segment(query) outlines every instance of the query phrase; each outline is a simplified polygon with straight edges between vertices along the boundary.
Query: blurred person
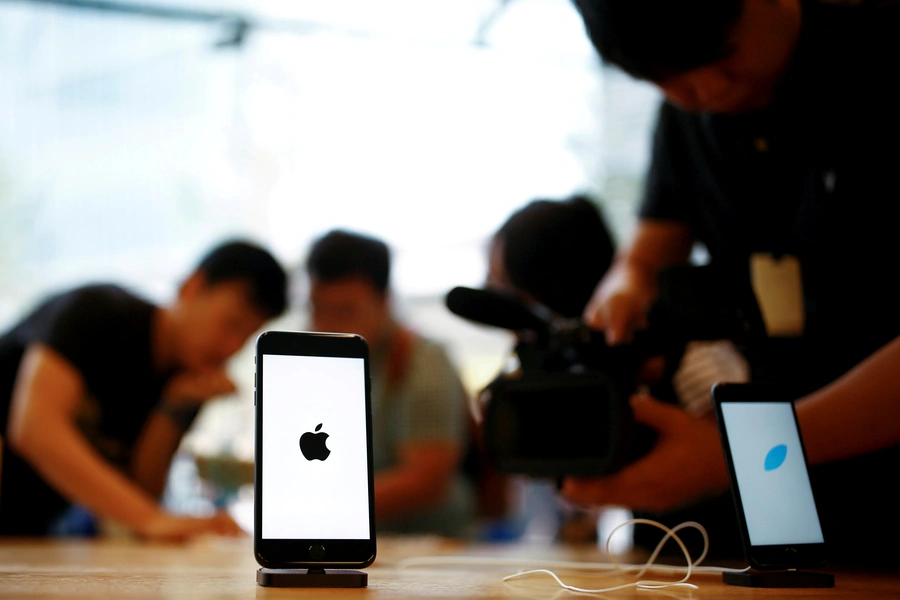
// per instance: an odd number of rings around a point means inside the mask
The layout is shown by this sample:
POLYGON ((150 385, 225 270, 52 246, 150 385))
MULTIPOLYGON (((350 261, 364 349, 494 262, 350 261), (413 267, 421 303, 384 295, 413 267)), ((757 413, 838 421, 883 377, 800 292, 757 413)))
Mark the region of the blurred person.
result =
MULTIPOLYGON (((614 240, 597 203, 585 195, 575 195, 563 200, 538 199, 532 201, 512 214, 491 239, 489 253, 489 270, 486 281, 487 287, 521 296, 525 301, 541 304, 564 318, 577 319, 581 317, 597 286, 612 264, 615 253, 614 240)), ((694 415, 711 414, 710 386, 717 381, 739 382, 748 380, 747 362, 729 340, 689 341, 683 351, 667 357, 653 357, 646 366, 642 383, 656 385, 656 390, 694 415)))
MULTIPOLYGON (((577 195, 562 201, 543 199, 534 200, 513 213, 494 234, 490 241, 486 288, 520 297, 527 303, 537 303, 566 318, 579 318, 599 281, 610 265, 614 251, 613 238, 596 205, 588 197, 577 195)), ((540 482, 526 481, 522 482, 526 510, 529 521, 537 519, 540 525, 549 520, 557 540, 574 543, 595 541, 597 532, 596 515, 592 512, 566 508, 548 496, 548 488, 540 482)))
MULTIPOLYGON (((512 214, 493 236, 490 243, 487 287, 519 296, 527 302, 543 305, 562 317, 576 319, 581 317, 599 282, 611 266, 615 253, 615 243, 598 205, 586 196, 576 195, 563 200, 538 199, 532 201, 512 214)), ((710 388, 717 381, 747 381, 746 362, 732 343, 726 340, 713 341, 694 341, 666 356, 649 357, 636 383, 648 386, 656 396, 677 404, 693 415, 709 414, 711 410, 710 388)), ((595 519, 586 519, 576 511, 570 511, 562 524, 561 535, 570 539, 589 536, 595 519)), ((713 529, 733 529, 737 531, 730 504, 716 510, 720 514, 713 529)), ((645 540, 638 531, 637 542, 642 545, 655 546, 655 536, 645 540)))
POLYGON ((462 384, 443 348, 399 322, 392 310, 390 286, 390 251, 382 240, 336 229, 317 239, 310 248, 306 263, 309 285, 310 326, 317 331, 354 333, 363 336, 370 346, 372 387, 376 522, 380 531, 403 533, 433 533, 456 537, 464 535, 473 512, 473 493, 460 468, 467 443, 466 397, 462 384))
POLYGON ((534 200, 516 211, 506 220, 491 238, 489 250, 489 269, 486 282, 488 287, 517 295, 528 301, 537 302, 566 318, 579 318, 599 281, 610 265, 614 254, 614 241, 597 205, 586 196, 577 195, 561 201, 545 199, 534 200))
MULTIPOLYGON (((790 385, 799 398, 796 405, 831 557, 845 561, 885 561, 896 554, 889 546, 899 529, 891 520, 876 527, 860 524, 856 516, 894 514, 891 474, 900 459, 900 321, 892 273, 899 258, 896 240, 900 119, 900 93, 889 74, 895 72, 900 51, 900 3, 893 1, 832 2, 809 0, 575 0, 592 41, 603 59, 655 84, 663 93, 639 222, 632 240, 618 255, 585 312, 585 319, 615 344, 626 340, 644 323, 662 267, 687 261, 694 242, 703 242, 718 269, 741 285, 752 287, 765 313, 769 336, 746 347, 752 378, 790 385)), ((634 398, 635 417, 658 431, 659 441, 652 453, 611 477, 567 480, 563 493, 573 501, 601 505, 611 503, 658 511, 677 508, 729 489, 725 465, 715 424, 648 399, 634 398)))
POLYGON ((92 533, 95 518, 113 521, 149 540, 180 540, 203 533, 237 535, 241 530, 224 512, 208 518, 192 518, 168 513, 159 504, 174 451, 203 403, 210 398, 236 390, 226 373, 225 364, 267 320, 282 313, 286 304, 286 273, 264 248, 242 241, 230 241, 213 248, 182 283, 172 304, 158 306, 115 284, 88 285, 53 295, 0 338, 0 432, 4 433, 0 486, 0 535, 37 536, 52 534, 92 533))

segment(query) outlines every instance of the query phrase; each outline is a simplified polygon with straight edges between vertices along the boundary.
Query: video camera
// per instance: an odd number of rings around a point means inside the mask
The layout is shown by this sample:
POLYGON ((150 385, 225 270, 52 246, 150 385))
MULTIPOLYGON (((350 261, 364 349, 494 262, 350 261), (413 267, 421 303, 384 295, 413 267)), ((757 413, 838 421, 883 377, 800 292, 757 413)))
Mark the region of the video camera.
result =
POLYGON ((660 279, 659 298, 648 318, 648 329, 638 332, 631 343, 608 347, 604 335, 575 320, 563 319, 542 305, 526 304, 520 297, 491 290, 456 287, 445 296, 449 311, 468 320, 513 331, 517 336, 516 352, 518 368, 500 373, 481 393, 480 402, 485 449, 492 464, 499 470, 539 477, 592 476, 612 473, 649 451, 656 439, 654 430, 635 424, 628 400, 637 387, 637 377, 646 359, 657 356, 678 357, 686 342, 693 340, 744 339, 762 332, 762 321, 750 288, 729 284, 709 267, 680 267, 667 270, 660 279))

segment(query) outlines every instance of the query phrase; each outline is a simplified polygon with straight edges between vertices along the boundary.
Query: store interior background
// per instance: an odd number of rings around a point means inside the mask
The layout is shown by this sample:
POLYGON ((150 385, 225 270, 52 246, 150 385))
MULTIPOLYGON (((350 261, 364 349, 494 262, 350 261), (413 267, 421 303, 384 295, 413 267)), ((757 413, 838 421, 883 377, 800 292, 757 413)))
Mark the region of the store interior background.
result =
MULTIPOLYGON (((291 311, 269 328, 305 329, 301 267, 309 241, 335 226, 375 235, 390 243, 394 256, 393 287, 396 311, 424 334, 445 343, 472 394, 492 378, 511 348, 508 333, 469 324, 446 312, 442 296, 455 285, 479 286, 485 274, 488 237, 512 211, 534 198, 559 198, 581 191, 596 196, 618 240, 627 239, 647 162, 651 128, 659 98, 656 90, 600 63, 569 0, 163 0, 96 2, 78 0, 1 0, 0 5, 0 328, 6 328, 44 295, 69 286, 98 281, 120 282, 154 301, 166 302, 203 251, 224 238, 242 235, 263 242, 297 276, 291 311)), ((185 512, 201 512, 224 500, 197 479, 192 455, 252 458, 252 349, 248 347, 230 365, 240 393, 208 404, 175 464, 169 502, 185 512)))

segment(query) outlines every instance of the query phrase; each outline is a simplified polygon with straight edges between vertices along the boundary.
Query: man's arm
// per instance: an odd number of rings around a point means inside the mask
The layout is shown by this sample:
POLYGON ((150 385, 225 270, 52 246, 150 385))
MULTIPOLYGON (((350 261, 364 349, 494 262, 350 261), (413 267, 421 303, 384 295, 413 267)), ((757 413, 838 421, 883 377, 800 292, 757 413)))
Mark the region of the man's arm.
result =
POLYGON ((157 501, 161 498, 166 485, 171 462, 185 432, 183 428, 167 415, 158 410, 151 413, 136 443, 131 463, 131 472, 136 484, 151 497, 157 501))
POLYGON ((184 435, 203 403, 210 398, 234 392, 236 388, 223 368, 178 374, 171 380, 164 391, 160 404, 150 415, 135 445, 131 463, 131 473, 136 483, 154 499, 159 500, 163 493, 172 459, 184 435))
POLYGON ((412 441, 404 444, 397 452, 398 464, 392 468, 379 472, 375 478, 375 506, 378 519, 391 520, 433 507, 445 497, 459 463, 461 454, 458 444, 450 442, 418 442, 412 441))
POLYGON ((75 412, 84 393, 83 379, 72 364, 48 347, 39 344, 30 347, 23 356, 12 397, 8 434, 9 443, 52 486, 65 497, 88 508, 97 514, 117 521, 146 537, 166 539, 179 539, 202 532, 237 533, 237 527, 225 517, 219 516, 209 520, 172 517, 161 510, 151 497, 121 474, 95 451, 75 426, 75 412))
MULTIPOLYGON (((594 505, 619 504, 639 509, 668 511, 697 500, 706 495, 727 490, 727 474, 715 421, 709 418, 692 418, 678 408, 644 398, 634 398, 632 404, 636 420, 657 430, 659 437, 657 445, 649 454, 613 475, 600 478, 567 479, 562 494, 576 503, 594 505)), ((809 462, 816 465, 884 449, 900 443, 900 340, 896 338, 833 383, 797 401, 795 405, 809 462)))
POLYGON ((900 343, 899 336, 829 385, 805 397, 795 404, 808 457, 811 464, 821 464, 883 449, 900 443, 900 343))
POLYGON ((658 278, 661 270, 670 265, 685 262, 689 257, 694 240, 692 232, 686 224, 675 221, 640 219, 634 237, 628 248, 618 254, 611 268, 601 281, 584 312, 584 320, 593 328, 606 331, 607 340, 612 345, 629 340, 635 329, 646 326, 646 316, 656 296, 658 278))

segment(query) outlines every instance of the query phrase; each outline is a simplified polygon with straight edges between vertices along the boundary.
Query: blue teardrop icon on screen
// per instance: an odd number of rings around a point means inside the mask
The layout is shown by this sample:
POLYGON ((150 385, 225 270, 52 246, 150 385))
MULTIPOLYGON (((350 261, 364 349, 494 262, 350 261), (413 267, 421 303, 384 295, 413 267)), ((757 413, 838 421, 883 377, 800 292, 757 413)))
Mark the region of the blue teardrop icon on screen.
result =
POLYGON ((775 446, 767 453, 764 464, 764 469, 767 471, 775 470, 783 464, 785 460, 787 452, 787 446, 783 444, 780 444, 775 446))

